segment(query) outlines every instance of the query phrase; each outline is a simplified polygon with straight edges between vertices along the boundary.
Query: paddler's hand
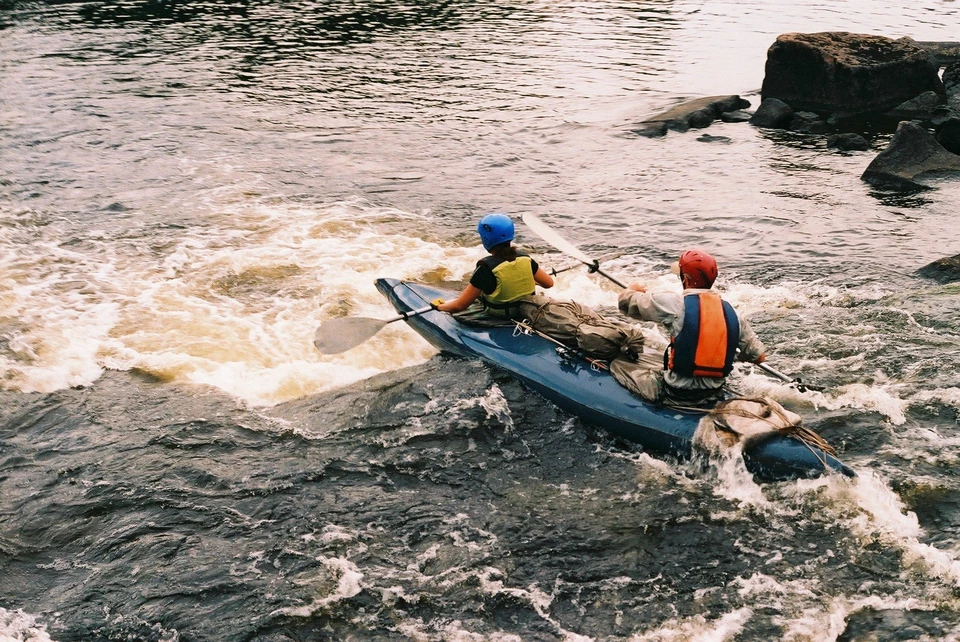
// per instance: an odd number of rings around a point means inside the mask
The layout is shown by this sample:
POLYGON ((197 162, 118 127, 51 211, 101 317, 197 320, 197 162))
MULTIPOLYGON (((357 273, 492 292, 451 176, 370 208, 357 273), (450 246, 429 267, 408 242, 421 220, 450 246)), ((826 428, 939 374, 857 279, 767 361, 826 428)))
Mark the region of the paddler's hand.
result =
POLYGON ((760 364, 765 361, 766 357, 765 353, 763 353, 752 362, 756 364, 760 364))
POLYGON ((430 302, 430 306, 435 310, 439 310, 439 307, 445 303, 445 300, 442 298, 438 298, 430 302))
POLYGON ((646 292, 646 287, 639 283, 633 283, 627 287, 627 291, 639 292, 643 293, 646 292))

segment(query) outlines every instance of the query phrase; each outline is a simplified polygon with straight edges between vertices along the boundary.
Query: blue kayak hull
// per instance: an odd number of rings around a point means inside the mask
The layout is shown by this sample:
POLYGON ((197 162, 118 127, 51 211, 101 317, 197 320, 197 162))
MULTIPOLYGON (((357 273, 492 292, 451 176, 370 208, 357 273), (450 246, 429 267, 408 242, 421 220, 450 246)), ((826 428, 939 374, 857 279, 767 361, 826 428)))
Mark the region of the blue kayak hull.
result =
MULTIPOLYGON (((693 436, 702 413, 688 412, 644 402, 620 385, 608 372, 592 369, 586 361, 560 355, 555 344, 539 336, 516 334, 513 327, 477 327, 461 323, 449 314, 431 311, 406 319, 409 325, 442 353, 465 358, 480 359, 505 371, 565 411, 651 451, 685 458, 691 456, 693 436)), ((854 471, 832 456, 790 437, 777 436, 744 453, 744 461, 748 470, 760 479, 774 481, 818 476, 831 471, 854 477, 854 471)), ((426 285, 410 283, 394 279, 377 279, 376 287, 400 313, 420 308, 437 298, 452 299, 456 293, 426 285)))

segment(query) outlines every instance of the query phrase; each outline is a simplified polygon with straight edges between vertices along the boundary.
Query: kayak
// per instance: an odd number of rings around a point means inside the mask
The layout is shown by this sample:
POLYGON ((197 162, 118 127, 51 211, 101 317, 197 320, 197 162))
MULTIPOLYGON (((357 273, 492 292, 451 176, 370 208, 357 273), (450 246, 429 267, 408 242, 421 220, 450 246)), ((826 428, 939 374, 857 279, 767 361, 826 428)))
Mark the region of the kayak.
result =
MULTIPOLYGON (((623 387, 605 370, 594 368, 589 363, 541 336, 517 332, 514 326, 482 327, 462 323, 450 314, 432 310, 404 319, 412 328, 442 353, 463 358, 478 359, 507 372, 526 386, 567 412, 655 453, 687 458, 693 455, 693 435, 705 411, 683 410, 646 402, 623 387)), ((747 470, 762 481, 778 481, 815 477, 828 473, 837 473, 851 477, 856 476, 853 470, 833 456, 790 436, 777 435, 744 452, 743 457, 747 470)), ((401 314, 423 308, 437 298, 454 299, 457 293, 427 285, 386 278, 376 280, 377 288, 401 314)))

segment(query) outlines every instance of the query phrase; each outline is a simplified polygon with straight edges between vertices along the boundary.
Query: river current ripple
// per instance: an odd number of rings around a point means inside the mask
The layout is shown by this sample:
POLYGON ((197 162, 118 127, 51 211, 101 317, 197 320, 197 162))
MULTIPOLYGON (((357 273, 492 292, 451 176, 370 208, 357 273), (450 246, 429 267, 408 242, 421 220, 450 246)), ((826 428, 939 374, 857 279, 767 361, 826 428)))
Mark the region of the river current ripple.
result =
MULTIPOLYGON (((725 123, 652 141, 632 133, 640 120, 690 97, 738 93, 757 105, 766 49, 780 32, 842 30, 943 41, 954 39, 960 11, 950 0, 905 6, 892 2, 454 2, 48 2, 0 1, 0 640, 252 640, 581 641, 957 639, 960 634, 960 480, 957 475, 960 288, 920 279, 915 269, 960 250, 960 183, 943 178, 915 195, 877 191, 858 178, 890 133, 869 131, 870 152, 828 151, 825 139, 725 123), (665 267, 683 247, 704 246, 721 260, 720 287, 762 335, 775 366, 826 388, 804 395, 744 367, 735 377, 745 392, 776 397, 835 445, 860 477, 758 485, 737 463, 653 457, 563 413, 493 368, 440 356, 409 329, 394 324, 346 355, 319 356, 309 341, 319 322, 343 315, 387 317, 392 311, 372 285, 381 276, 458 284, 483 253, 471 229, 480 213, 534 211, 592 255, 620 254, 606 265, 619 278, 676 288, 665 267)), ((616 289, 596 277, 571 270, 562 276, 555 295, 613 311, 616 289)), ((521 227, 520 238, 548 266, 568 263, 521 227)))

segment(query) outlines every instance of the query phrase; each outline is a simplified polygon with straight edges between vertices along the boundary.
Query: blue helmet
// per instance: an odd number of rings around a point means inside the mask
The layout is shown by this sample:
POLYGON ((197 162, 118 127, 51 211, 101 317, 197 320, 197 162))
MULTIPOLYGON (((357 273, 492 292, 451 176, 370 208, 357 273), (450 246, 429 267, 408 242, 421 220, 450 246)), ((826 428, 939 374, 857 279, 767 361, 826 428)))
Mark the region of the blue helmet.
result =
POLYGON ((514 224, 510 218, 504 214, 492 213, 484 216, 478 224, 477 230, 480 236, 484 248, 488 251, 495 246, 508 241, 513 241, 515 234, 515 229, 514 224))

